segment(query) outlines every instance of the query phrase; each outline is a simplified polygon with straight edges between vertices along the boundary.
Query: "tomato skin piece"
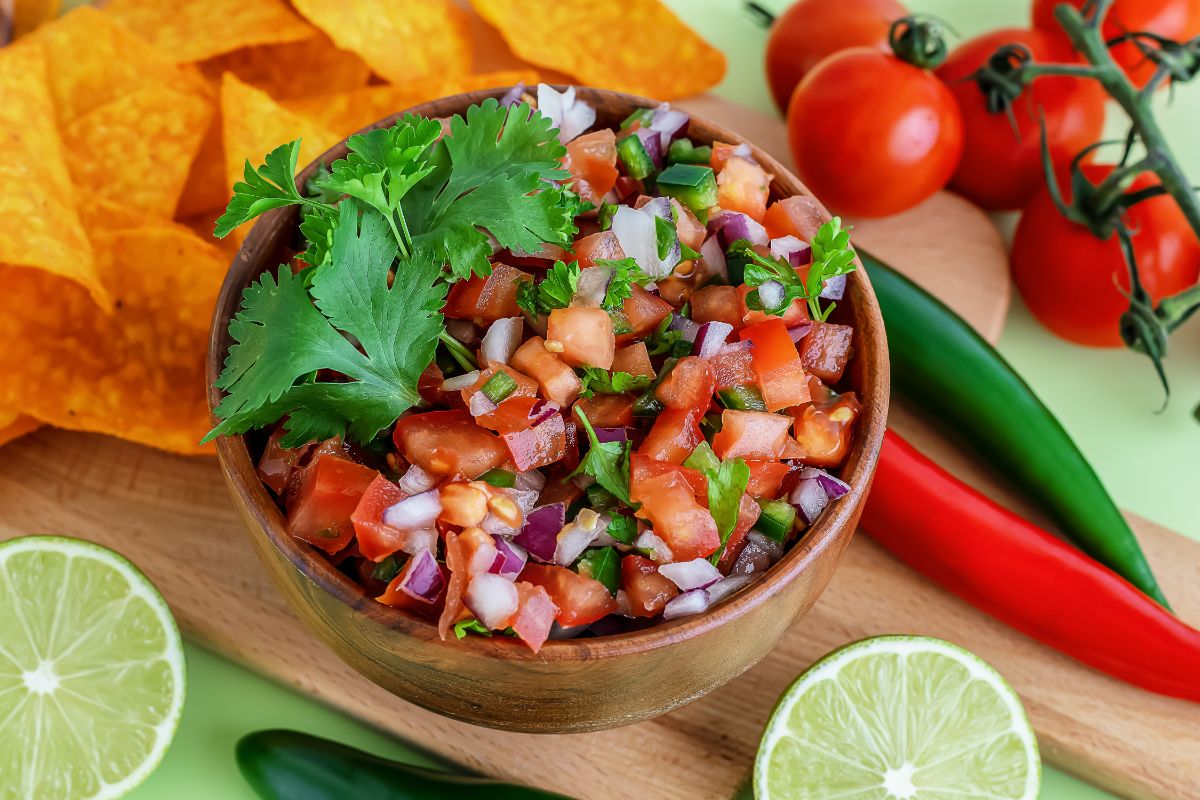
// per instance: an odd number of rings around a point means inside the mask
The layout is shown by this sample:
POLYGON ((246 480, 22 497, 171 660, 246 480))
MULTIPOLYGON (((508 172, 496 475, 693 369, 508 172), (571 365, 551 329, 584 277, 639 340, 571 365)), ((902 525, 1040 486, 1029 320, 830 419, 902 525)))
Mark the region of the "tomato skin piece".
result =
POLYGON ((737 287, 721 285, 709 285, 694 292, 691 298, 691 311, 693 321, 702 324, 708 322, 723 322, 729 324, 736 330, 743 327, 743 306, 737 287))
POLYGON ((624 372, 636 376, 648 377, 652 379, 656 377, 656 373, 649 356, 647 348, 644 342, 636 342, 620 348, 616 350, 611 368, 615 372, 624 372))
POLYGON ((725 409, 722 413, 722 427, 713 438, 712 448, 718 458, 724 459, 736 457, 765 460, 780 459, 792 418, 787 416, 765 412, 725 409))
POLYGON ((783 480, 791 470, 789 465, 778 461, 746 459, 746 463, 750 471, 750 477, 746 490, 746 494, 753 498, 773 498, 777 496, 783 480))
POLYGON ((736 386, 754 384, 758 381, 753 366, 753 356, 749 350, 740 350, 713 356, 709 360, 714 376, 716 390, 727 389, 736 386))
POLYGON ((866 48, 852 48, 831 56, 806 75, 794 93, 788 113, 789 140, 799 176, 818 198, 837 213, 866 217, 889 216, 915 206, 945 186, 960 161, 963 136, 961 115, 949 89, 931 74, 891 56, 866 48))
POLYGON ((557 609, 556 619, 560 626, 567 627, 590 624, 617 610, 616 601, 603 584, 589 577, 584 576, 564 567, 531 562, 526 564, 517 580, 544 588, 557 609))
POLYGON ((331 554, 336 553, 350 543, 355 531, 351 518, 361 498, 379 473, 375 470, 344 458, 333 455, 320 455, 311 466, 288 508, 287 529, 289 534, 331 554))
POLYGON ((610 368, 615 354, 615 340, 612 321, 607 312, 599 308, 571 307, 552 310, 548 318, 546 342, 560 344, 562 348, 558 354, 562 361, 573 367, 591 366, 606 370, 610 368))
POLYGON ((536 380, 539 386, 542 396, 565 407, 577 398, 582 386, 574 371, 555 354, 545 349, 545 340, 539 336, 533 336, 522 344, 510 359, 512 366, 536 380))
POLYGON ((990 111, 977 84, 966 79, 1001 47, 1010 44, 1024 45, 1032 54, 1035 61, 1043 63, 1067 63, 1078 60, 1074 52, 1059 40, 1040 30, 1009 28, 990 32, 959 45, 935 74, 951 89, 962 116, 964 129, 964 148, 960 163, 950 182, 950 188, 988 210, 1019 209, 1044 182, 1039 117, 1044 116, 1049 147, 1057 165, 1068 162, 1074 155, 1101 138, 1104 124, 1106 93, 1095 80, 1065 76, 1043 76, 1032 83, 1014 103, 1011 114, 990 111))
POLYGON ((713 372, 707 360, 693 356, 686 356, 678 361, 655 390, 655 396, 665 407, 676 409, 707 408, 712 400, 715 384, 713 372))
MULTIPOLYGON (((1097 347, 1120 347, 1119 320, 1129 303, 1122 293, 1129 290, 1129 275, 1116 236, 1104 241, 1097 239, 1086 229, 1060 216, 1044 186, 1026 205, 1014 237, 1011 258, 1015 284, 1033 315, 1055 335, 1081 345, 1097 347)), ((1200 247, 1177 204, 1167 195, 1138 203, 1126 212, 1142 283, 1154 301, 1193 286, 1200 275, 1200 247)), ((1092 181, 1102 180, 1111 170, 1111 165, 1084 165, 1085 175, 1092 181)), ((1142 175, 1132 185, 1131 192, 1146 188, 1158 182, 1153 176, 1142 175)), ((1069 202, 1070 187, 1063 181, 1063 190, 1069 202)))
POLYGON ((503 318, 519 316, 522 312, 516 302, 518 283, 523 280, 533 280, 530 274, 503 263, 492 263, 492 274, 485 278, 474 276, 465 281, 459 281, 451 287, 443 312, 446 317, 471 320, 479 324, 487 324, 503 318))
POLYGON ((408 496, 398 485, 382 475, 378 475, 363 494, 351 516, 351 520, 359 550, 366 559, 377 562, 398 551, 405 543, 405 535, 400 531, 383 523, 383 512, 408 496))
POLYGON ((742 340, 753 342, 752 360, 758 383, 768 410, 775 411, 809 402, 810 396, 800 356, 783 321, 776 318, 744 328, 739 335, 742 340))
POLYGON ((615 234, 610 230, 599 232, 582 237, 576 240, 573 250, 575 258, 581 268, 587 268, 595 266, 598 260, 619 260, 624 258, 624 253, 615 234))
POLYGON ((566 156, 563 164, 576 180, 576 190, 583 199, 598 206, 603 197, 612 189, 617 179, 615 134, 611 129, 603 128, 577 137, 566 144, 566 156))
MULTIPOLYGON (((771 238, 778 238, 790 235, 796 237, 805 242, 810 242, 821 226, 830 219, 830 215, 815 198, 802 195, 796 195, 773 202, 764 214, 763 224, 771 238)), ((806 277, 806 273, 801 274, 806 277)))
POLYGON ((461 476, 472 480, 490 469, 502 467, 509 459, 509 452, 502 439, 491 432, 477 425, 469 413, 458 410, 428 412, 404 416, 396 424, 393 434, 394 443, 409 462, 417 464, 431 474, 445 476, 461 476))
POLYGON ((646 500, 641 490, 644 483, 665 474, 678 474, 686 481, 700 504, 707 506, 708 502, 707 478, 698 470, 653 459, 641 453, 632 453, 630 459, 630 498, 637 503, 642 503, 646 500))
POLYGON ((520 638, 534 653, 538 652, 546 640, 557 615, 558 610, 546 589, 524 581, 517 581, 516 586, 518 594, 518 611, 511 626, 520 638))
POLYGON ((624 557, 621 563, 621 584, 628 600, 630 613, 636 617, 653 617, 659 614, 669 601, 679 594, 679 589, 674 583, 659 573, 654 562, 641 556, 631 554, 624 557))
POLYGON ((634 424, 633 409, 633 399, 629 394, 613 395, 596 394, 590 398, 580 398, 574 405, 583 412, 594 427, 601 428, 630 427, 634 424))
POLYGON ((453 625, 461 619, 470 614, 464 607, 462 597, 469 575, 462 545, 456 533, 450 530, 444 536, 445 562, 449 575, 444 596, 444 605, 438 621, 439 636, 444 642, 453 625))
POLYGON ((638 285, 634 285, 630 297, 623 302, 622 311, 631 329, 630 333, 617 337, 617 343, 623 345, 642 339, 658 327, 661 321, 674 311, 671 305, 638 285))
POLYGON ((905 7, 895 0, 798 0, 779 15, 772 25, 767 43, 765 63, 768 82, 775 104, 785 114, 794 91, 804 76, 826 57, 850 47, 870 47, 884 53, 889 53, 888 34, 891 23, 907 14, 905 7))
POLYGON ((728 159, 717 178, 718 190, 718 205, 724 210, 740 212, 761 223, 765 211, 769 192, 770 177, 759 165, 739 156, 735 156, 728 159))
POLYGON ((687 480, 677 472, 671 472, 639 482, 639 495, 645 499, 637 514, 649 520, 656 534, 665 541, 676 561, 686 561, 711 555, 721 543, 716 523, 707 508, 699 504, 687 480))
POLYGON ((561 460, 565 456, 567 445, 564 419, 561 414, 556 414, 534 427, 504 434, 503 439, 511 454, 513 462, 519 471, 523 471, 543 467, 561 460))
POLYGON ((807 373, 816 376, 826 383, 834 383, 840 380, 851 355, 853 339, 853 330, 851 326, 814 321, 809 330, 799 343, 799 351, 802 365, 807 373))
POLYGON ((638 452, 651 458, 673 464, 681 464, 704 439, 699 423, 706 409, 698 408, 688 409, 667 409, 659 415, 639 448, 638 452))

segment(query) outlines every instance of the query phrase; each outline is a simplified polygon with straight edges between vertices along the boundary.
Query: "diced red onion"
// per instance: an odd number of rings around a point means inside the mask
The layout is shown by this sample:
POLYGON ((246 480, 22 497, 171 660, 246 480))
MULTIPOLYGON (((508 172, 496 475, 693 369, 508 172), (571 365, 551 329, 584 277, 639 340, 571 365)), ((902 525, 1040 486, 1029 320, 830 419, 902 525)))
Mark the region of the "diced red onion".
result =
POLYGON ((741 239, 749 240, 754 245, 767 245, 769 240, 766 230, 763 226, 745 214, 732 211, 723 211, 711 218, 708 224, 708 231, 718 235, 724 246, 741 239))
POLYGON ((657 131, 647 128, 640 128, 633 134, 640 140, 647 155, 650 159, 656 169, 660 169, 663 165, 663 158, 664 148, 661 134, 657 131))
POLYGON ((430 490, 437 485, 437 479, 414 463, 408 469, 403 476, 399 479, 398 484, 403 491, 411 496, 430 490))
POLYGON ((613 537, 606 532, 602 531, 592 543, 592 547, 600 547, 615 546, 621 544, 618 540, 613 537))
POLYGON ((561 93, 541 82, 537 89, 538 112, 549 118, 554 127, 558 128, 559 142, 565 144, 590 128, 596 119, 596 110, 582 100, 577 99, 575 87, 571 86, 561 93))
POLYGON ((770 251, 773 256, 787 261, 792 267, 798 267, 811 262, 811 247, 798 238, 790 235, 770 240, 770 251))
POLYGON ((398 587, 401 591, 419 601, 430 604, 437 602, 445 588, 445 580, 441 568, 430 550, 426 549, 414 556, 398 587))
POLYGON ((829 500, 835 500, 849 493, 851 487, 845 482, 823 470, 811 467, 806 467, 801 470, 800 475, 801 480, 815 480, 825 492, 829 500))
POLYGON ((410 555, 417 555, 426 550, 435 550, 440 536, 435 528, 429 527, 403 532, 403 542, 400 549, 410 555))
POLYGON ((825 490, 816 479, 801 479, 789 495, 789 502, 795 506, 806 523, 811 526, 829 502, 829 498, 825 490))
POLYGON ((560 412, 560 406, 556 403, 544 400, 538 400, 530 409, 527 416, 531 423, 531 427, 535 427, 550 419, 560 412))
POLYGON ((499 99, 500 106, 505 107, 510 107, 519 104, 521 96, 524 94, 526 87, 524 82, 518 82, 499 99))
POLYGON ((756 580, 756 576, 748 574, 730 575, 706 588, 709 595, 710 607, 752 583, 756 580))
POLYGON ((783 552, 782 544, 765 536, 758 531, 752 530, 747 536, 746 541, 739 555, 730 571, 730 575, 756 574, 765 571, 781 557, 783 552))
POLYGON ((515 579, 523 569, 528 560, 528 553, 520 546, 505 537, 494 536, 496 555, 488 571, 510 579, 515 579))
POLYGON ((717 321, 713 321, 700 324, 693 346, 693 354, 701 358, 709 358, 718 353, 725 344, 728 337, 733 332, 733 327, 728 323, 717 321))
POLYGON ((784 544, 766 536, 760 532, 752 529, 747 536, 747 542, 752 542, 766 553, 770 559, 771 565, 776 562, 783 556, 784 550, 784 544))
POLYGON ((572 522, 564 526, 557 535, 553 561, 558 564, 566 566, 574 562, 606 526, 601 524, 601 515, 589 508, 582 508, 572 522))
POLYGON ((837 300, 843 299, 844 294, 847 281, 847 275, 836 275, 826 280, 819 296, 824 299, 837 300))
POLYGON ((546 478, 542 473, 535 469, 531 469, 523 472, 516 473, 516 475, 513 488, 519 491, 527 491, 535 494, 540 494, 546 483, 546 478))
POLYGON ((773 280, 768 280, 759 285, 758 290, 759 297, 764 307, 773 309, 777 308, 783 304, 785 296, 785 288, 779 281, 773 280))
POLYGON ((480 373, 477 369, 466 374, 445 379, 442 384, 442 390, 448 392, 460 391, 460 390, 471 387, 479 379, 480 373))
POLYGON ((595 431, 598 441, 602 443, 609 442, 618 442, 623 443, 629 440, 629 432, 627 428, 623 427, 608 427, 604 428, 596 428, 595 431))
POLYGON ((690 561, 664 564, 659 567, 659 573, 673 582, 682 591, 686 592, 693 589, 705 588, 714 584, 721 580, 723 576, 717 568, 706 559, 698 558, 690 561))
POLYGON ((478 390, 471 395, 468 405, 468 409, 472 416, 476 417, 493 412, 497 409, 497 404, 489 398, 482 390, 478 390))
POLYGON ((670 204, 667 198, 655 198, 640 209, 619 205, 613 216, 611 228, 617 239, 625 256, 634 258, 645 273, 653 278, 661 278, 668 275, 681 259, 681 249, 676 245, 664 260, 658 257, 656 218, 661 217, 673 220, 670 204))
POLYGON ((479 341, 479 336, 478 329, 471 321, 462 319, 446 319, 445 324, 447 332, 456 340, 466 345, 470 345, 479 341))
POLYGON ((634 540, 634 548, 650 552, 652 559, 660 564, 672 563, 674 556, 666 542, 651 530, 645 530, 634 540))
POLYGON ((485 572, 474 575, 470 580, 463 597, 464 602, 482 624, 489 629, 501 629, 507 626, 518 608, 518 593, 514 582, 502 576, 485 572))
POLYGON ((680 594, 667 603, 662 612, 662 619, 667 620, 701 613, 709 609, 710 601, 708 592, 702 588, 698 588, 680 594))
POLYGON ((661 149, 665 153, 672 141, 685 135, 689 121, 689 115, 681 111, 671 108, 668 104, 664 103, 657 107, 649 125, 650 130, 656 131, 660 134, 661 149))
POLYGON ((439 493, 435 490, 430 490, 405 498, 383 511, 382 520, 385 525, 400 530, 411 530, 432 527, 442 509, 439 493))
POLYGON ((677 313, 673 313, 668 327, 670 330, 681 331, 683 339, 689 342, 695 342, 699 331, 700 325, 693 320, 677 313))
POLYGON ((497 320, 490 325, 481 342, 481 355, 485 366, 494 367, 499 364, 508 364, 512 356, 522 342, 524 322, 522 316, 497 320))
POLYGON ((792 328, 788 329, 789 336, 794 343, 797 343, 806 336, 811 329, 812 326, 810 321, 805 321, 800 324, 792 328))
POLYGON ((671 205, 670 198, 658 196, 650 199, 637 210, 644 212, 673 223, 675 222, 675 214, 673 206, 671 205))
POLYGON ((556 503, 534 509, 526 517, 522 531, 513 540, 521 546, 535 559, 542 562, 552 562, 557 544, 557 535, 564 526, 566 507, 564 503, 556 503))
POLYGON ((580 271, 574 298, 579 304, 595 308, 601 307, 614 276, 614 270, 609 267, 595 266, 580 271))
POLYGON ((699 251, 704 263, 712 273, 728 279, 727 259, 717 236, 709 236, 703 243, 699 251))

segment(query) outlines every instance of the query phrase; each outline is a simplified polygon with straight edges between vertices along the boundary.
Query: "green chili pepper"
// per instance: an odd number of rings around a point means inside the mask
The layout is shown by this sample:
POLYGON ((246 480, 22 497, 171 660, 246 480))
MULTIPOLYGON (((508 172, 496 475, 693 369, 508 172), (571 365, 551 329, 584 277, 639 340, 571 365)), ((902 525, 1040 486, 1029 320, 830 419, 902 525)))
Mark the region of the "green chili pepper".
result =
POLYGON ((867 269, 883 314, 892 362, 892 387, 961 435, 1045 512, 1074 544, 1165 606, 1169 607, 1133 532, 1081 452, 1053 414, 1002 356, 950 308, 875 258, 860 250, 856 251, 867 269))
POLYGON ((236 748, 237 762, 243 777, 263 800, 346 800, 350 798, 370 798, 374 800, 442 800, 447 797, 467 800, 566 800, 563 795, 532 788, 391 761, 335 742, 294 731, 267 730, 248 734, 239 741, 236 748))

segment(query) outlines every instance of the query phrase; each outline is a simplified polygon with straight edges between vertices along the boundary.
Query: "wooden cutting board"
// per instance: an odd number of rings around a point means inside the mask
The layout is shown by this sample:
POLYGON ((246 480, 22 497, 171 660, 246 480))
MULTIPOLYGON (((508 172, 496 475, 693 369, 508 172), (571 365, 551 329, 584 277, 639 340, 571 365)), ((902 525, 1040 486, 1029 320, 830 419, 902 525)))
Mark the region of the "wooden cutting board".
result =
MULTIPOLYGON (((762 663, 718 691, 672 714, 622 729, 574 736, 538 736, 497 732, 450 721, 402 702, 357 675, 317 642, 291 614, 259 568, 212 459, 177 457, 101 436, 43 429, 0 450, 0 540, 38 532, 89 538, 119 550, 143 568, 164 593, 187 634, 246 665, 384 729, 477 770, 586 798, 728 798, 744 783, 761 729, 777 696, 806 665, 834 647, 868 635, 899 632, 938 635, 970 648, 995 665, 1022 694, 1048 761, 1111 790, 1133 798, 1192 799, 1200 782, 1200 706, 1158 697, 1121 684, 1041 646, 982 615, 895 562, 865 536, 856 537, 835 578, 816 606, 762 663)), ((873 236, 870 247, 937 291, 989 337, 996 338, 1009 296, 1000 239, 983 214, 964 202, 945 194, 909 214, 905 222, 860 223, 858 241, 873 236)), ((1200 624, 1200 545, 1144 521, 1134 521, 1167 592, 1184 618, 1200 624)), ((1019 509, 974 462, 898 409, 894 424, 914 443, 965 478, 1019 509)), ((770 145, 772 132, 748 127, 771 120, 706 100, 705 113, 770 145)))

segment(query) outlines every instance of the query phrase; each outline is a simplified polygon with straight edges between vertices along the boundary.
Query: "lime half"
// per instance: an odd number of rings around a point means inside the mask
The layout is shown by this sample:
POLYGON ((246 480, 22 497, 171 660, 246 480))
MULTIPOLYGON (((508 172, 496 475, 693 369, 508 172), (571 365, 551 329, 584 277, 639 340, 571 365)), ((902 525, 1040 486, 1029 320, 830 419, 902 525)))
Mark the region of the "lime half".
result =
POLYGON ((147 578, 122 556, 97 545, 68 538, 35 536, 0 542, 0 800, 67 800, 120 797, 142 781, 160 762, 177 728, 185 692, 184 656, 178 628, 164 600, 147 578))
POLYGON ((883 636, 854 643, 835 651, 812 666, 785 692, 767 725, 755 763, 754 783, 756 800, 1036 800, 1040 783, 1040 762, 1035 735, 1016 693, 993 668, 971 653, 940 639, 904 636, 883 636))

